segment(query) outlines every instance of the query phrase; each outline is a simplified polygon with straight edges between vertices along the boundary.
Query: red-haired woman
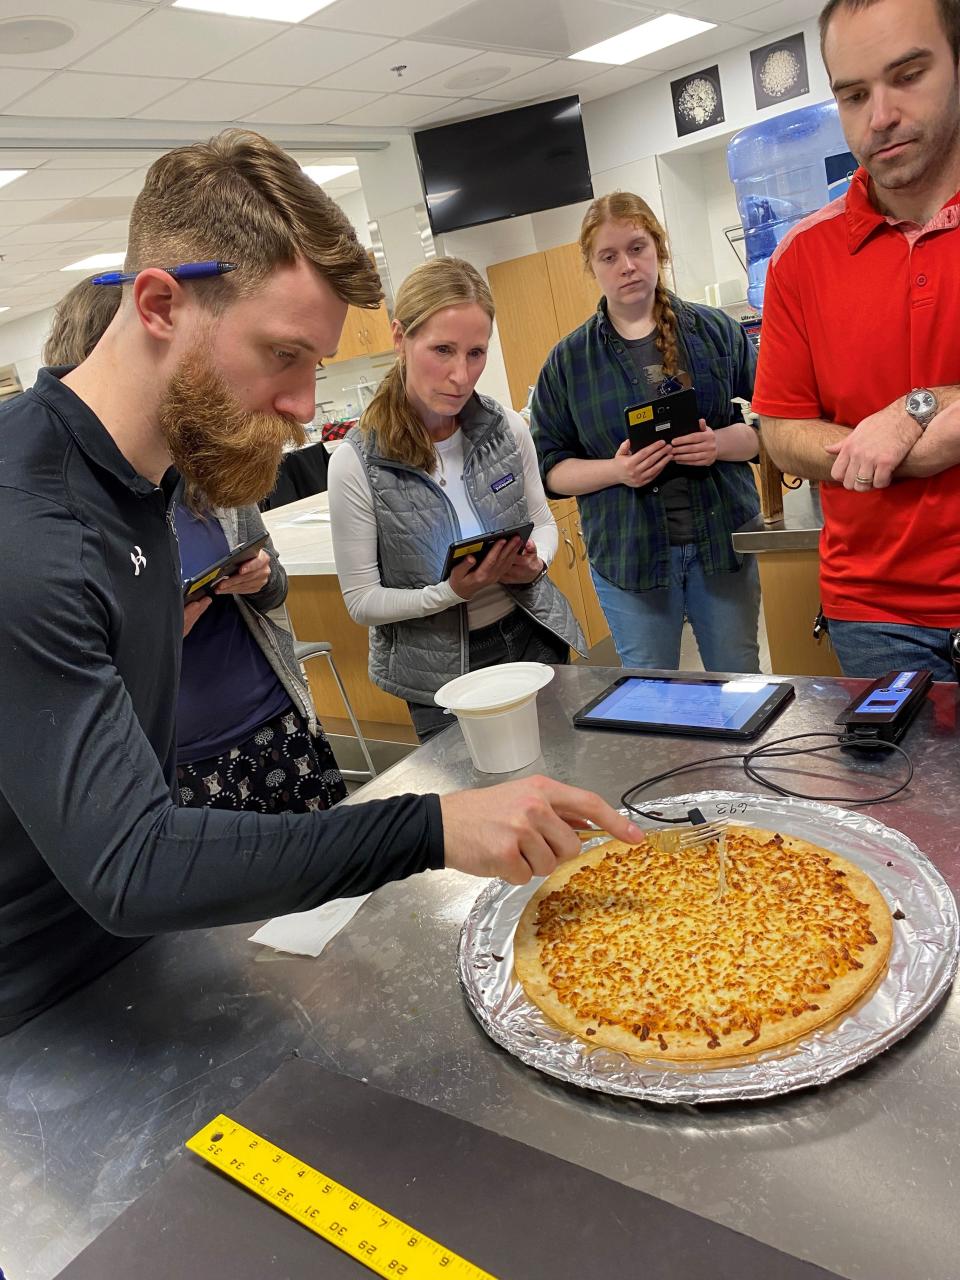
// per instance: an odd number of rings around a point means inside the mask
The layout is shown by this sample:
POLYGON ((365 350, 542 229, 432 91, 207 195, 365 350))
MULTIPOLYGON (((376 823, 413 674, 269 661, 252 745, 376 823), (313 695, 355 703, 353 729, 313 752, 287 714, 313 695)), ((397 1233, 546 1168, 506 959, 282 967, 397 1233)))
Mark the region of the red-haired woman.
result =
POLYGON ((627 667, 677 669, 684 617, 690 620, 706 670, 757 673, 760 589, 755 558, 735 553, 730 534, 759 512, 758 495, 748 460, 757 455, 757 432, 743 422, 733 397, 751 399, 756 356, 740 325, 720 310, 682 300, 667 290, 663 277, 668 257, 665 231, 646 202, 636 195, 620 192, 594 200, 583 219, 579 243, 585 264, 604 292, 596 313, 553 349, 540 375, 533 400, 532 426, 545 484, 554 495, 576 495, 594 581, 622 663, 627 667), (626 434, 626 408, 693 386, 700 414, 699 430, 668 443, 661 441, 632 454, 626 434))

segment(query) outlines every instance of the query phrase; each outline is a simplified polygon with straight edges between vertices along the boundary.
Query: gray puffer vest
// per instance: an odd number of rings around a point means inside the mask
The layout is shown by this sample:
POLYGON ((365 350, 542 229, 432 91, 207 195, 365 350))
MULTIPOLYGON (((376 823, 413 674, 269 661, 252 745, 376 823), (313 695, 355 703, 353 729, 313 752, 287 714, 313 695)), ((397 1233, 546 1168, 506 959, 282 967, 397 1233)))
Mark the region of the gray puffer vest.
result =
MULTIPOLYGON (((420 588, 440 581, 448 544, 462 536, 456 511, 444 492, 425 471, 379 455, 376 439, 352 429, 346 437, 364 464, 371 491, 378 532, 378 563, 382 585, 395 588, 420 588)), ((469 670, 469 634, 466 604, 423 618, 414 618, 370 628, 369 672, 371 680, 385 691, 413 702, 429 703, 440 686, 469 670)), ((514 527, 529 520, 521 453, 499 403, 476 394, 461 411, 460 424, 465 438, 464 483, 472 505, 485 532, 514 527)), ((583 655, 586 643, 567 600, 547 576, 534 583, 504 588, 525 613, 583 655)))

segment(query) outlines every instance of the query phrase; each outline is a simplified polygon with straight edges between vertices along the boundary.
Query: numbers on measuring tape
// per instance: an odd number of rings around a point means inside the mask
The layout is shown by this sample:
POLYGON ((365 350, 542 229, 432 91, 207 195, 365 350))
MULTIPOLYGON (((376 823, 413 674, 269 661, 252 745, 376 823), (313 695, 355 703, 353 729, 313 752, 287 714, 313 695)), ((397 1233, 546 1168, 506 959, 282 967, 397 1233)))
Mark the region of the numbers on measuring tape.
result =
POLYGON ((218 1117, 186 1143, 190 1150, 269 1203, 388 1280, 405 1276, 410 1280, 496 1280, 491 1275, 320 1172, 224 1116, 218 1117))

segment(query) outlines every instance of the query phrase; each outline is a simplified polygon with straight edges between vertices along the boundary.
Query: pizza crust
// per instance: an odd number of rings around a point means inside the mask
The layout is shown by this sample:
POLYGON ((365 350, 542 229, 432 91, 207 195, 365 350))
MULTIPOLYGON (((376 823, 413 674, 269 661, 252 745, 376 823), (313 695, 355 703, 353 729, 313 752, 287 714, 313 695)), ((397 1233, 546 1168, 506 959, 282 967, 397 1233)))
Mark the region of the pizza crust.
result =
POLYGON ((838 1020, 877 983, 887 967, 892 940, 892 920, 886 901, 871 878, 845 858, 798 838, 750 827, 730 827, 727 839, 727 895, 716 902, 719 869, 716 843, 682 853, 661 854, 645 841, 635 847, 611 840, 562 865, 536 891, 519 919, 514 942, 515 969, 525 993, 552 1021, 591 1045, 615 1049, 637 1058, 684 1062, 739 1059, 786 1044, 838 1020))

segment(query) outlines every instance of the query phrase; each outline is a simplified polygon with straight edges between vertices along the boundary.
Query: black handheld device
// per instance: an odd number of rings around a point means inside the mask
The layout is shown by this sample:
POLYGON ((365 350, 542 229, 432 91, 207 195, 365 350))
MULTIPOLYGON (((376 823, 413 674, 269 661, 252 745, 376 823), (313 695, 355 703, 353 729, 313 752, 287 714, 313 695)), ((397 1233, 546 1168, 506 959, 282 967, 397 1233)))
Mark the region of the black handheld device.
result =
POLYGON ((239 545, 223 557, 183 582, 183 601, 187 603, 197 600, 204 594, 213 596, 216 585, 232 575, 241 564, 255 557, 268 540, 269 535, 265 533, 239 545))
POLYGON ((695 390, 687 388, 644 403, 628 407, 625 411, 625 419, 632 452, 636 452, 661 440, 668 441, 698 432, 700 415, 695 390))
POLYGON ((529 539, 534 527, 532 521, 513 528, 479 534, 473 537, 458 540, 451 543, 448 547, 440 580, 446 580, 456 565, 467 556, 472 555, 478 564, 483 560, 496 542, 509 540, 515 537, 525 544, 529 539))
POLYGON ((932 674, 929 670, 906 671, 893 670, 876 680, 854 698, 836 719, 835 724, 846 727, 844 746, 867 749, 880 743, 898 743, 925 701, 926 693, 933 680, 932 674))

